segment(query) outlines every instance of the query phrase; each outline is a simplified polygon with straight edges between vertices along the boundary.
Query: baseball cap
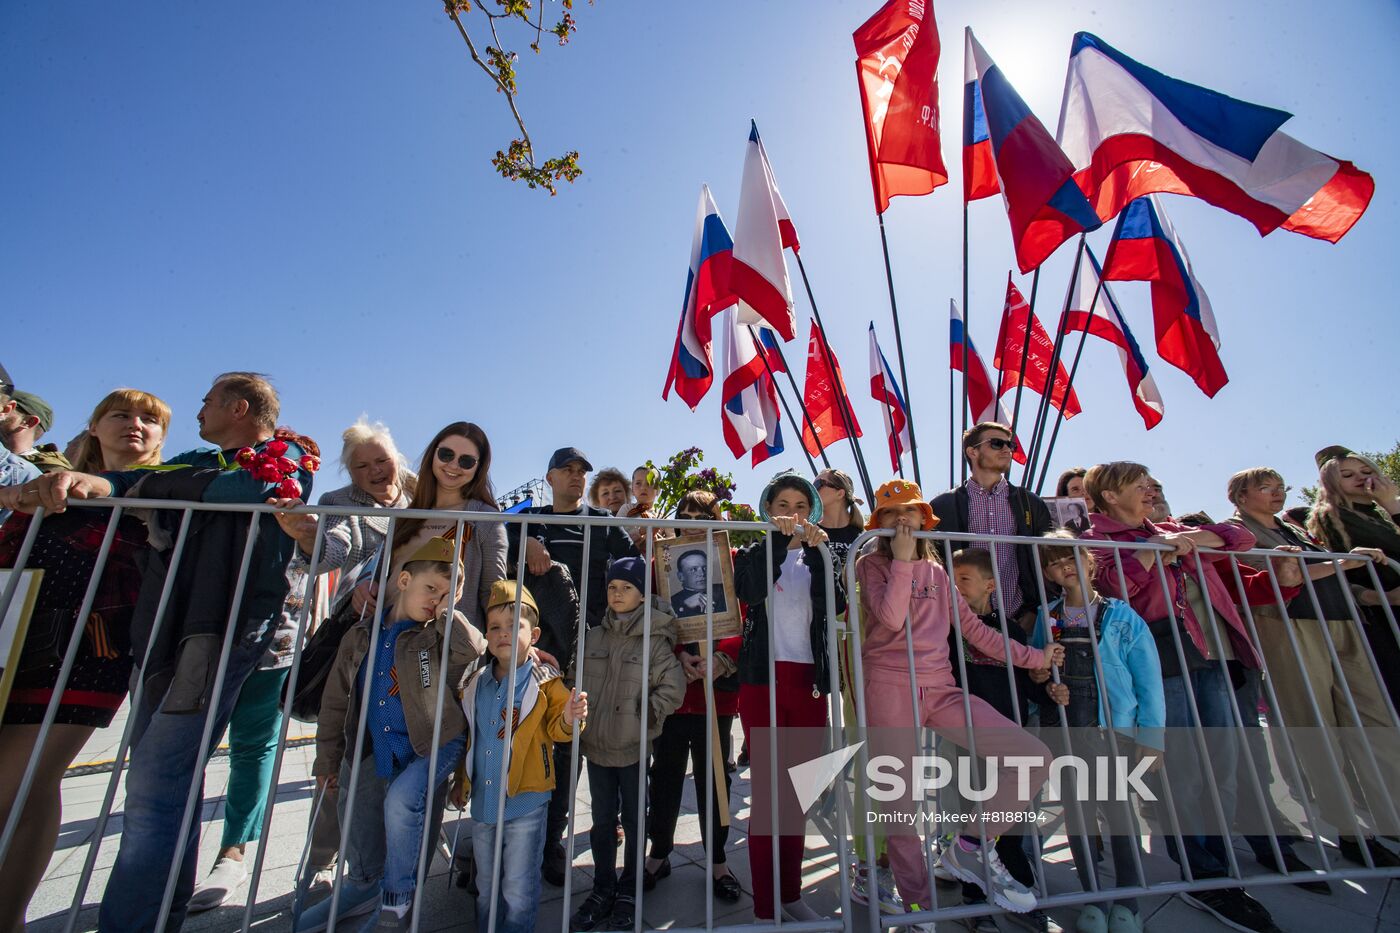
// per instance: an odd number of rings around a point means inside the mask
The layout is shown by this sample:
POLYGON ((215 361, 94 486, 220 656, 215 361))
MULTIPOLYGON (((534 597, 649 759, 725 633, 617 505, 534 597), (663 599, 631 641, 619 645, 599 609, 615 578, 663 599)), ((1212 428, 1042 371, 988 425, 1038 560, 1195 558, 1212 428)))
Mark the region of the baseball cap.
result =
POLYGON ((574 461, 580 461, 586 471, 592 472, 594 468, 582 451, 575 447, 563 447, 556 450, 552 455, 549 461, 548 469, 551 470, 563 467, 574 461))

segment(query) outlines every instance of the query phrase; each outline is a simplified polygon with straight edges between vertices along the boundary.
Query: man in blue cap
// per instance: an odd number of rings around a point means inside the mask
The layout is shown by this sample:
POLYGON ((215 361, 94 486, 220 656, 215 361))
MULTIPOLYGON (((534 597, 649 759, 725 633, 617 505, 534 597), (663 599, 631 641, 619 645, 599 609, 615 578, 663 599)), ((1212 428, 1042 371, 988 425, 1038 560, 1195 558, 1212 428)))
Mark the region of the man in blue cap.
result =
MULTIPOLYGON (((606 610, 606 571, 612 560, 638 554, 627 534, 618 526, 591 526, 588 567, 583 564, 585 533, 582 525, 556 524, 531 524, 523 541, 527 568, 531 574, 547 574, 554 560, 566 565, 579 592, 587 579, 587 606, 579 606, 589 626, 597 625, 606 610)), ((611 517, 609 512, 584 502, 588 474, 594 468, 582 451, 575 447, 561 447, 552 454, 545 477, 552 491, 552 505, 524 509, 526 514, 611 517)), ((572 790, 565 781, 557 783, 549 807, 542 875, 553 886, 563 885, 566 856, 562 842, 572 790)), ((522 542, 519 524, 508 525, 509 566, 515 567, 522 542)), ((569 746, 562 743, 555 746, 556 774, 569 773, 569 746)), ((561 664, 567 665, 567 658, 560 656, 561 664)))

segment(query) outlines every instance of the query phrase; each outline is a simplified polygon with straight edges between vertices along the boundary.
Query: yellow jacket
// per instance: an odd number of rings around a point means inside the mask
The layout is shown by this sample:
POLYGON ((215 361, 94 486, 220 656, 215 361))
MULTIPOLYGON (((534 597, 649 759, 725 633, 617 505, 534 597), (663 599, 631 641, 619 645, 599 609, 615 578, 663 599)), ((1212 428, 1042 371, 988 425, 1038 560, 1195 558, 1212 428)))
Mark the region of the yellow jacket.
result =
MULTIPOLYGON (((522 698, 520 719, 512 734, 507 789, 507 796, 536 791, 550 792, 556 784, 553 761, 553 742, 571 742, 575 730, 563 719, 572 692, 554 668, 536 661, 529 668, 530 681, 522 698)), ((475 704, 479 679, 494 661, 487 655, 467 677, 462 694, 462 708, 467 725, 467 750, 457 774, 462 798, 470 798, 473 756, 471 744, 476 727, 475 704)))

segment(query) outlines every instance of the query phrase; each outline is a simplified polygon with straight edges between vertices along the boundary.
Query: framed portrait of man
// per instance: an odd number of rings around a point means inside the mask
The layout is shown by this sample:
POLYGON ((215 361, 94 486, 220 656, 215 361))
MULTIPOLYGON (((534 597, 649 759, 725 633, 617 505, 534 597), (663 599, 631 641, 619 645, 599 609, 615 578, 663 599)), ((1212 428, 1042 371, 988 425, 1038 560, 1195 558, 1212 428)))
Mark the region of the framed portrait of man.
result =
POLYGON ((1089 527, 1089 512, 1086 500, 1076 497, 1049 497, 1044 500, 1054 518, 1057 527, 1068 530, 1077 535, 1083 534, 1089 527))
POLYGON ((739 635, 742 624, 734 585, 732 560, 727 532, 713 533, 713 551, 706 555, 706 533, 700 532, 657 542, 660 596, 677 621, 678 641, 684 643, 706 640, 707 617, 713 612, 713 638, 718 639, 739 635))

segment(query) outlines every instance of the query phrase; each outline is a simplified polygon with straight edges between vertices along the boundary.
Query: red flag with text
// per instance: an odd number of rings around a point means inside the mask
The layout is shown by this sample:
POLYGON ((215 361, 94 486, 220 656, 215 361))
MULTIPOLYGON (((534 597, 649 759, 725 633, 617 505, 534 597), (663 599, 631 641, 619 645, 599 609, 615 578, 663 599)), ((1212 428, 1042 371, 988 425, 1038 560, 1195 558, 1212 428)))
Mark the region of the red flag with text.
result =
POLYGON ((825 340, 823 332, 813 320, 809 340, 803 403, 807 416, 803 424, 802 443, 810 454, 818 455, 822 449, 850 436, 842 410, 843 406, 856 436, 861 437, 862 433, 853 411, 838 361, 825 340))
POLYGON ((864 118, 869 161, 877 213, 884 213, 894 195, 926 195, 949 181, 941 153, 937 74, 941 46, 930 0, 891 0, 852 34, 857 54, 858 81, 864 118))
MULTIPOLYGON (((1047 395, 1051 359, 1053 355, 1053 342, 1008 274, 1008 283, 1003 317, 992 364, 1002 373, 1001 394, 1005 395, 1024 381, 1025 386, 1043 396, 1047 395), (1029 348, 1023 364, 1023 351, 1029 348), (1031 332, 1028 346, 1027 327, 1031 332)), ((1062 408, 1067 420, 1082 411, 1076 394, 1070 389, 1068 375, 1062 362, 1057 361, 1054 380, 1054 394, 1049 403, 1058 409, 1062 408)))

